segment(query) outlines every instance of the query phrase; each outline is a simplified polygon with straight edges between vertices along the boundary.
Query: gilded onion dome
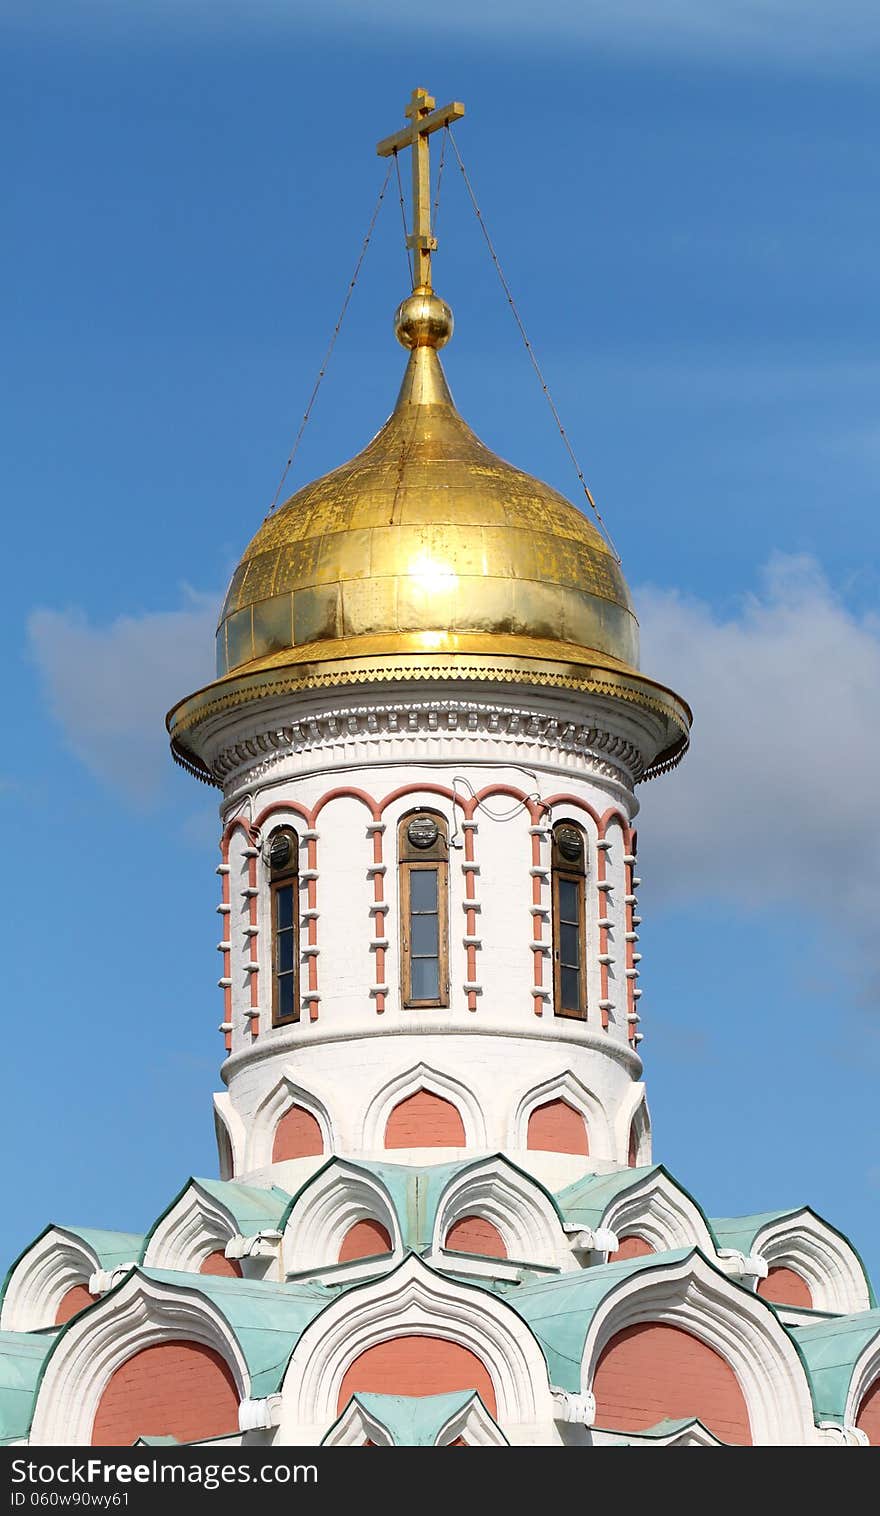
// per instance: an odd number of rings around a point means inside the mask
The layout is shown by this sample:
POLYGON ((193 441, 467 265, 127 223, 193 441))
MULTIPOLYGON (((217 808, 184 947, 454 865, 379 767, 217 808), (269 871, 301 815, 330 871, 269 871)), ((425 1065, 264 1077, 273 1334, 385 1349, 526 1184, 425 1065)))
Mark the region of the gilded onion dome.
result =
POLYGON ((559 492, 491 453, 461 417, 453 402, 437 352, 452 335, 452 313, 432 291, 420 288, 397 309, 395 334, 411 355, 393 413, 367 447, 347 463, 302 488, 265 519, 234 572, 222 610, 217 634, 218 680, 207 690, 176 707, 169 718, 175 753, 189 765, 197 764, 182 731, 236 691, 235 704, 258 693, 397 679, 501 680, 598 690, 661 709, 669 722, 670 747, 659 756, 666 765, 685 748, 689 714, 677 697, 638 675, 638 627, 629 592, 617 559, 594 524, 559 492))

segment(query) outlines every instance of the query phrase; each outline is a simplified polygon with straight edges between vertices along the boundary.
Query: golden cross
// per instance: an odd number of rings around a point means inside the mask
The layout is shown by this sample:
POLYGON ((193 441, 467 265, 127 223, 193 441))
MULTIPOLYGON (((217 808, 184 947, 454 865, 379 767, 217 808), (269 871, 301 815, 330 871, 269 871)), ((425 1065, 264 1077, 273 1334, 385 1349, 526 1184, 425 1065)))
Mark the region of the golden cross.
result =
POLYGON ((424 89, 416 88, 404 112, 411 124, 377 143, 377 155, 386 157, 408 147, 412 148, 412 188, 413 210, 412 232, 406 238, 406 246, 414 250, 416 257, 414 281, 417 286, 431 289, 431 253, 438 244, 431 231, 430 194, 429 135, 466 114, 463 103, 454 101, 439 109, 435 109, 435 101, 424 89))

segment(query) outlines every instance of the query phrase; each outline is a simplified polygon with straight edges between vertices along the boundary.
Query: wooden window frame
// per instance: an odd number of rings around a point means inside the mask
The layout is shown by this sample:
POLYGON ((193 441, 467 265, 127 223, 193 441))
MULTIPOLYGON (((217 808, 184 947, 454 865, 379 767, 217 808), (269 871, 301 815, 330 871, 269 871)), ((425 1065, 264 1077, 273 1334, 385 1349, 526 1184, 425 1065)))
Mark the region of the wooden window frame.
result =
POLYGON ((272 1002, 272 1028, 292 1025, 300 1021, 300 950, 299 935, 300 899, 298 866, 299 860, 299 840, 292 828, 285 826, 275 830, 269 840, 270 848, 273 837, 282 832, 290 838, 292 850, 292 862, 283 869, 273 870, 269 863, 270 882, 269 895, 271 948, 272 1002), (279 1008, 279 983, 280 971, 278 965, 279 930, 277 922, 278 900, 280 893, 288 888, 292 889, 293 985, 293 1011, 289 1014, 281 1014, 279 1008))
POLYGON ((580 833, 582 841, 582 868, 561 858, 557 847, 554 827, 552 866, 552 922, 554 997, 554 1015, 568 1019, 587 1020, 588 1014, 587 971, 586 897, 586 874, 587 838, 583 828, 572 822, 563 822, 558 825, 570 827, 580 833), (577 1008, 565 1007, 563 1003, 562 990, 560 885, 562 881, 574 883, 577 891, 577 922, 580 949, 579 976, 579 1004, 577 1008))
POLYGON ((443 816, 431 811, 419 809, 402 818, 398 828, 398 872, 400 928, 401 1002, 405 1009, 449 1008, 448 844, 447 823, 443 816), (425 999, 417 998, 410 993, 412 985, 411 922, 411 905, 410 880, 413 873, 434 870, 437 874, 438 957, 438 997, 425 999), (431 849, 421 853, 408 842, 405 831, 416 815, 430 816, 438 825, 438 839, 431 849))

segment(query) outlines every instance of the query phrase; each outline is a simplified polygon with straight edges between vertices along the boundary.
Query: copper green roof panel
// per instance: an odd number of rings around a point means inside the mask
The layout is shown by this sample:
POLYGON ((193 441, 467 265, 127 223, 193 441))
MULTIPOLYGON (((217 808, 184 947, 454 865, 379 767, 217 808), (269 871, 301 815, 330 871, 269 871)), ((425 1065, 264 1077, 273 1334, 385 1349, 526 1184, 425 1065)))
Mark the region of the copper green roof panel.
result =
POLYGON ((544 1194, 562 1219, 562 1213, 554 1195, 539 1181, 501 1154, 495 1154, 479 1158, 421 1167, 380 1162, 357 1162, 332 1158, 305 1182, 289 1203, 278 1225, 283 1228, 299 1199, 317 1179, 335 1165, 351 1171, 364 1173, 378 1182, 384 1190, 397 1219, 404 1250, 423 1254, 431 1248, 438 1207, 450 1183, 466 1171, 496 1161, 525 1179, 544 1194))
POLYGON ((873 1310, 799 1327, 788 1327, 788 1332, 799 1348, 810 1378, 817 1419, 842 1422, 854 1366, 864 1350, 880 1333, 880 1310, 873 1310))
POLYGON ((143 1248, 137 1256, 142 1261, 148 1245, 160 1224, 192 1186, 200 1189, 230 1213, 240 1235, 251 1236, 260 1231, 279 1229, 290 1203, 290 1194, 276 1186, 262 1188, 235 1182, 191 1177, 153 1223, 143 1240, 143 1248))
POLYGON ((628 1168, 611 1173, 586 1175, 556 1192, 556 1202, 566 1220, 587 1227, 598 1227, 609 1204, 620 1195, 659 1169, 660 1165, 651 1165, 640 1168, 628 1168))
POLYGON ((573 1393, 579 1393, 581 1388, 581 1369, 584 1347, 593 1314, 608 1294, 625 1280, 639 1273, 676 1264, 692 1256, 697 1249, 682 1249, 661 1253, 657 1253, 517 1286, 498 1285, 496 1291, 526 1323, 542 1348, 552 1383, 573 1393))
POLYGON ((717 1441, 716 1435, 697 1417, 686 1417, 684 1418, 666 1418, 651 1426, 637 1431, 629 1430, 623 1433, 616 1428, 595 1426, 593 1430, 599 1430, 619 1436, 625 1445, 637 1446, 646 1442, 649 1444, 658 1440, 664 1440, 697 1426, 717 1441))
POLYGON ((752 1250, 755 1238, 764 1227, 768 1225, 799 1213, 805 1207, 792 1207, 792 1208, 736 1217, 712 1218, 711 1225, 720 1246, 733 1249, 748 1255, 752 1250))
POLYGON ((588 1175, 567 1186, 556 1194, 556 1200, 567 1221, 581 1226, 594 1228, 600 1225, 609 1204, 652 1175, 660 1173, 683 1195, 691 1202, 704 1220, 710 1235, 714 1237, 713 1225, 696 1199, 663 1164, 655 1164, 641 1167, 623 1169, 607 1174, 588 1175))
POLYGON ((868 1298, 872 1307, 877 1306, 877 1298, 863 1261, 857 1249, 847 1236, 808 1205, 803 1205, 785 1209, 737 1217, 711 1219, 710 1226, 716 1237, 718 1246, 729 1247, 747 1254, 753 1251, 757 1240, 764 1229, 773 1224, 803 1215, 807 1215, 841 1239, 855 1258, 865 1282, 868 1298))
POLYGON ((278 1389, 292 1351, 303 1331, 325 1306, 339 1296, 319 1283, 299 1284, 282 1284, 228 1277, 185 1273, 180 1271, 144 1269, 138 1271, 146 1277, 178 1289, 188 1289, 209 1299, 225 1318, 233 1332, 247 1364, 251 1382, 250 1394, 254 1398, 262 1398, 278 1389))
POLYGON ((144 1240, 143 1235, 124 1232, 64 1225, 50 1222, 37 1236, 30 1240, 11 1264, 0 1288, 0 1308, 3 1302, 12 1274, 32 1248, 52 1230, 67 1234, 79 1240, 95 1254, 100 1268, 111 1270, 121 1264, 135 1262, 140 1258, 144 1240))
POLYGON ((31 1421, 34 1400, 44 1363, 57 1336, 55 1332, 38 1332, 34 1333, 3 1331, 0 1335, 0 1445, 6 1445, 26 1437, 31 1421))
MULTIPOLYGON (((466 1389, 445 1394, 411 1397, 359 1392, 352 1397, 387 1433, 394 1446, 435 1446, 440 1433, 454 1414, 480 1398, 474 1390, 466 1389)), ((338 1423, 338 1419, 322 1441, 327 1441, 338 1423)), ((348 1410, 349 1401, 342 1414, 348 1410)))

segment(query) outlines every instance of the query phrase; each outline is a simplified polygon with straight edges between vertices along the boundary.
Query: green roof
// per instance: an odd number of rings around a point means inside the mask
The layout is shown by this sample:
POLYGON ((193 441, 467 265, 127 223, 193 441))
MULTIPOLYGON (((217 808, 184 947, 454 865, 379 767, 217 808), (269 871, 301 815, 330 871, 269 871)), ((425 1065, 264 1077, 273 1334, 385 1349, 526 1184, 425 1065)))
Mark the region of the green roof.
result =
POLYGON ((663 1164, 655 1164, 636 1168, 629 1168, 605 1174, 587 1175, 557 1192, 556 1199, 566 1221, 585 1227, 596 1228, 602 1224, 602 1220, 612 1202, 654 1174, 661 1174, 692 1204, 703 1220, 710 1236, 714 1239, 713 1226, 697 1200, 663 1164))
POLYGON ((692 1248, 652 1254, 516 1286, 497 1286, 496 1291, 526 1323, 542 1348, 552 1384, 574 1393, 580 1393, 583 1352, 592 1317, 606 1296, 625 1280, 639 1273, 676 1264, 694 1255, 697 1250, 692 1248))
POLYGON ((520 1169, 503 1155, 496 1155, 417 1168, 407 1165, 378 1162, 354 1162, 333 1157, 305 1182, 288 1204, 279 1227, 285 1225, 301 1196, 331 1167, 341 1167, 354 1172, 361 1172, 377 1181, 384 1190, 397 1219, 404 1250, 422 1254, 429 1251, 432 1243, 437 1211, 443 1196, 450 1184, 464 1172, 495 1161, 522 1177, 544 1194, 561 1218, 560 1208, 554 1196, 533 1176, 520 1169))
POLYGON ((717 1239, 718 1246, 732 1248, 747 1255, 753 1251, 756 1240, 765 1228, 775 1223, 804 1214, 808 1215, 839 1238, 853 1255, 864 1280, 869 1302, 872 1307, 877 1306, 877 1298, 861 1256, 849 1238, 807 1204, 783 1209, 738 1217, 712 1218, 710 1225, 717 1239))
POLYGON ((711 1224, 719 1246, 736 1250, 746 1255, 751 1253, 755 1239, 760 1231, 767 1225, 797 1214, 806 1208, 801 1206, 786 1209, 736 1217, 712 1218, 711 1224))
POLYGON ((156 1219, 143 1240, 143 1247, 136 1256, 142 1262, 148 1246, 159 1225, 192 1187, 202 1190, 232 1216, 239 1234, 248 1237, 260 1231, 280 1229, 290 1205, 289 1193, 276 1186, 262 1188, 235 1182, 191 1177, 156 1219))
POLYGON ((647 1428, 622 1432, 614 1428, 603 1427, 595 1429, 615 1434, 620 1437, 623 1445, 632 1446, 664 1440, 697 1426, 716 1441, 720 1439, 697 1417, 687 1417, 685 1418, 666 1418, 647 1428))
POLYGON ((575 1181, 556 1193, 556 1200, 559 1208, 567 1221, 584 1227, 595 1228, 601 1225, 602 1219, 608 1207, 618 1196, 661 1169, 661 1165, 651 1165, 640 1168, 629 1168, 605 1174, 591 1174, 575 1181))
MULTIPOLYGON (((394 1446, 435 1446, 440 1432, 454 1414, 479 1398, 475 1390, 467 1389, 444 1394, 423 1396, 399 1396, 360 1391, 351 1398, 387 1431, 394 1446)), ((322 1441, 328 1441, 340 1417, 322 1441)), ((349 1402, 342 1414, 348 1410, 349 1402)))
POLYGON ((278 1389, 292 1351, 305 1328, 339 1294, 318 1283, 300 1284, 282 1284, 228 1277, 185 1273, 180 1271, 139 1269, 143 1276, 179 1289, 190 1289, 208 1298, 225 1318, 233 1332, 247 1364, 251 1383, 251 1398, 262 1398, 278 1389))
POLYGON ((865 1348, 880 1334, 880 1309, 868 1311, 787 1329, 798 1347, 809 1374, 817 1418, 841 1422, 843 1418, 854 1366, 865 1348))
POLYGON ((32 1239, 13 1261, 6 1273, 0 1292, 0 1308, 4 1300, 12 1275, 29 1252, 52 1230, 67 1234, 81 1241, 96 1256, 100 1269, 111 1270, 119 1265, 135 1262, 140 1258, 145 1238, 140 1234, 49 1223, 37 1236, 32 1239))
POLYGON ((64 1226, 57 1229, 76 1236, 97 1255, 100 1267, 108 1271, 122 1264, 136 1261, 139 1256, 144 1240, 143 1234, 137 1234, 99 1229, 64 1226))
POLYGON ((0 1446, 26 1438, 30 1424, 35 1396, 44 1363, 58 1334, 54 1332, 21 1332, 1 1331, 0 1336, 0 1446))

